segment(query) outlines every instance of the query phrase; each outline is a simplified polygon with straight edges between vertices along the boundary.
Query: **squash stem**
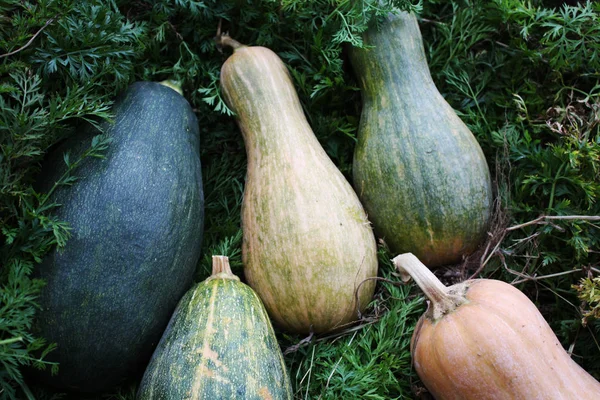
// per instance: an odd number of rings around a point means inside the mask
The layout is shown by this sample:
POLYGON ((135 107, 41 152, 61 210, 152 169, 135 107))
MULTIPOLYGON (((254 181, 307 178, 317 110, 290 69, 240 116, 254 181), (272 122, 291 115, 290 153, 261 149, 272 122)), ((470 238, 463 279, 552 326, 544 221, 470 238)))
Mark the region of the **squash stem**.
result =
POLYGON ((182 87, 181 82, 174 80, 168 79, 157 83, 170 88, 174 90, 180 94, 181 95, 183 95, 182 87))
POLYGON ((455 309, 462 304, 468 302, 463 293, 458 293, 454 290, 450 291, 418 258, 411 253, 406 253, 397 256, 392 261, 400 273, 403 281, 407 282, 412 278, 422 290, 431 303, 431 307, 428 311, 430 318, 436 321, 455 309))
POLYGON ((235 51, 240 48, 247 47, 247 46, 242 44, 229 36, 228 34, 224 33, 216 37, 217 45, 223 47, 230 47, 235 51))
POLYGON ((207 279, 230 279, 239 280, 239 278, 235 275, 233 273, 230 266, 228 256, 216 255, 218 256, 212 256, 212 275, 207 279))

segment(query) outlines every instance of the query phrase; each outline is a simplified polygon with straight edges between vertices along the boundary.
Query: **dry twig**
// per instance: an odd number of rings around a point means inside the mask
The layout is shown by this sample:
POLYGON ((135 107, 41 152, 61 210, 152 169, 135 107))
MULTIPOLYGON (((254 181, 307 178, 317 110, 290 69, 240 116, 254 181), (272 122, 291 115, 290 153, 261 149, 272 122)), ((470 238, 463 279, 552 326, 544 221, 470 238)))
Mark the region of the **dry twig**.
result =
MULTIPOLYGON (((561 231, 565 230, 550 221, 565 220, 600 221, 600 216, 577 215, 559 216, 551 216, 543 215, 535 219, 524 223, 501 229, 499 233, 489 235, 493 238, 487 244, 485 250, 482 255, 480 263, 477 269, 468 279, 475 279, 483 270, 492 257, 499 254, 499 248, 508 232, 520 229, 533 225, 542 225, 549 224, 561 231), (493 240, 497 241, 491 252, 489 249, 493 240)), ((574 272, 581 271, 581 269, 555 274, 547 275, 543 277, 536 277, 512 271, 504 264, 505 269, 510 272, 523 278, 522 280, 512 283, 515 284, 530 280, 538 280, 574 272)), ((537 232, 529 236, 519 240, 511 247, 533 239, 541 234, 537 232)))
POLYGON ((575 220, 596 221, 600 221, 600 216, 573 215, 567 216, 545 216, 543 215, 535 219, 521 224, 506 228, 506 231, 511 231, 523 228, 524 227, 537 224, 549 224, 551 220, 575 220))
POLYGON ((25 45, 11 52, 4 54, 0 55, 0 58, 3 58, 11 56, 25 49, 30 46, 39 34, 57 18, 57 16, 55 16, 48 20, 45 25, 36 32, 25 45))

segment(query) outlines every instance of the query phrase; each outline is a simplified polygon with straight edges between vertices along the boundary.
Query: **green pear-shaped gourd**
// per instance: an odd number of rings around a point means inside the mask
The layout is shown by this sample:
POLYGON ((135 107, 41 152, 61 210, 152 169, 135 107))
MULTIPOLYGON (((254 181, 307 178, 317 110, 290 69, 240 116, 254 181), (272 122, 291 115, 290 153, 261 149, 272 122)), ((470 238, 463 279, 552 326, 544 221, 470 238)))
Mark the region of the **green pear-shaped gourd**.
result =
POLYGON ((462 256, 475 250, 484 238, 489 224, 492 205, 492 193, 490 175, 486 160, 477 140, 438 91, 431 77, 417 20, 414 14, 402 12, 390 16, 378 26, 372 26, 364 34, 365 49, 351 48, 350 59, 362 91, 363 106, 353 164, 354 185, 378 236, 383 238, 393 253, 412 252, 426 265, 432 267, 459 261, 462 256))

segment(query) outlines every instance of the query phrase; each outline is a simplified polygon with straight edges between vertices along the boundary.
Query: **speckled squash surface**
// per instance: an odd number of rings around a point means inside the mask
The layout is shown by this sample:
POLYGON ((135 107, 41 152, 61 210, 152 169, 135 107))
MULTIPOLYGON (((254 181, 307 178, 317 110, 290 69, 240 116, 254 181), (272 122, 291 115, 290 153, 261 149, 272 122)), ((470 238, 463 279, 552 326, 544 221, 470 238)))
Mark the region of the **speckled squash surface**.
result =
MULTIPOLYGON (((47 282, 39 298, 40 307, 33 331, 59 347, 46 358, 60 363, 59 375, 34 371, 36 378, 63 389, 79 391, 105 391, 144 368, 180 298, 191 285, 201 246, 204 207, 199 149, 199 126, 191 107, 182 95, 170 88, 157 83, 139 82, 130 86, 114 105, 114 125, 107 126, 107 133, 112 139, 104 159, 87 158, 75 172, 78 179, 72 186, 58 188, 51 200, 62 205, 56 211, 58 219, 70 223, 72 234, 64 249, 52 252, 36 270, 37 276, 47 282)), ((41 191, 47 191, 65 171, 64 153, 70 150, 72 162, 89 147, 95 130, 78 134, 55 150, 43 165, 40 180, 41 191)))
POLYGON ((430 300, 429 308, 419 321, 411 340, 411 350, 414 367, 424 384, 437 400, 524 400, 573 399, 589 400, 600 399, 600 383, 572 360, 534 304, 520 291, 511 285, 502 281, 486 279, 468 280, 446 288, 413 254, 404 254, 395 258, 394 262, 405 279, 411 276, 430 300))
POLYGON ((188 291, 181 300, 150 361, 138 390, 137 400, 235 400, 239 399, 258 400, 289 400, 293 398, 290 383, 281 352, 268 316, 258 296, 250 287, 242 283, 230 271, 227 256, 213 256, 213 274, 208 278, 188 291))
POLYGON ((249 283, 262 299, 272 319, 282 328, 295 333, 323 332, 338 328, 358 317, 355 293, 358 289, 359 308, 363 309, 371 300, 375 285, 372 280, 360 285, 363 280, 378 275, 375 238, 362 206, 353 189, 322 148, 307 122, 287 68, 274 52, 265 47, 237 47, 221 69, 221 84, 224 98, 235 113, 245 141, 248 162, 242 213, 244 273, 249 283))
POLYGON ((353 179, 355 188, 379 237, 383 238, 393 253, 412 252, 430 267, 456 262, 464 255, 474 251, 485 236, 491 214, 492 200, 491 180, 485 157, 476 139, 437 90, 430 74, 417 21, 414 15, 403 12, 396 16, 390 16, 378 28, 372 27, 364 35, 364 41, 371 49, 351 48, 350 59, 362 91, 363 106, 353 164, 353 179))

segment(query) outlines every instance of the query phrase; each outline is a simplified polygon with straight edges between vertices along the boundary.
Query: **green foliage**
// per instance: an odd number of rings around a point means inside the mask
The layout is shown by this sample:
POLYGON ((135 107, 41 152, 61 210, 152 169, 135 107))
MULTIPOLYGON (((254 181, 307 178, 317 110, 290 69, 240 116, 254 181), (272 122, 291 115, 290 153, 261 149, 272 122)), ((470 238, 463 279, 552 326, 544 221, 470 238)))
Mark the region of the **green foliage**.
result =
POLYGON ((557 9, 545 8, 541 1, 527 2, 511 0, 494 0, 503 23, 513 32, 518 32, 523 40, 516 41, 519 49, 525 51, 532 59, 547 63, 555 73, 562 73, 593 70, 597 71, 600 64, 600 23, 599 16, 600 6, 595 2, 589 1, 574 7, 566 5, 557 9))
POLYGON ((45 31, 43 47, 37 49, 32 58, 33 65, 46 76, 71 84, 71 80, 77 83, 111 81, 116 89, 122 89, 129 82, 134 61, 143 49, 142 39, 145 32, 143 25, 129 22, 119 12, 114 3, 109 3, 91 2, 75 2, 62 9, 52 28, 45 31))
MULTIPOLYGON (((8 398, 15 398, 15 385, 19 385, 26 391, 20 367, 29 366, 44 368, 47 364, 43 359, 53 346, 47 345, 43 339, 34 337, 30 331, 37 304, 35 300, 44 283, 31 277, 34 265, 40 262, 43 256, 56 245, 64 246, 69 235, 69 226, 52 216, 52 209, 57 206, 50 197, 52 191, 43 194, 36 192, 31 183, 38 161, 52 143, 65 135, 67 121, 74 119, 88 120, 92 117, 108 118, 108 106, 100 98, 92 100, 83 88, 74 87, 63 96, 58 94, 48 99, 42 92, 40 77, 26 70, 11 73, 4 82, 5 93, 0 99, 0 105, 3 111, 0 117, 0 217, 1 237, 4 243, 0 252, 0 343, 0 361, 5 367, 0 374, 0 392, 7 393, 8 398)), ((82 160, 70 161, 68 155, 64 155, 69 170, 54 186, 73 184, 74 179, 71 174, 82 160)), ((100 157, 108 142, 108 138, 96 137, 92 147, 83 155, 100 157)), ((52 365, 54 371, 58 366, 52 365)))
MULTIPOLYGON (((380 286, 367 317, 358 328, 352 328, 340 335, 332 335, 319 338, 289 354, 286 358, 297 391, 296 399, 408 399, 413 398, 415 389, 413 385, 418 379, 412 367, 409 349, 411 337, 417 320, 424 311, 422 298, 409 296, 410 286, 398 285, 390 259, 390 254, 382 250, 380 254, 381 275, 386 279, 380 286)), ((286 337, 290 343, 298 343, 300 338, 286 337)))
POLYGON ((586 307, 586 309, 583 314, 582 324, 585 326, 593 319, 597 320, 600 319, 600 276, 592 279, 588 278, 582 279, 579 285, 574 285, 574 289, 577 290, 579 299, 581 300, 586 307))
MULTIPOLYGON (((209 274, 212 254, 229 255, 234 271, 242 277, 240 212, 246 163, 244 143, 219 92, 219 69, 231 51, 217 48, 213 40, 219 28, 244 44, 269 46, 287 63, 309 122, 321 144, 342 172, 349 178, 360 111, 360 94, 346 58, 346 46, 362 44, 360 33, 395 6, 418 11, 432 77, 443 94, 480 141, 498 186, 500 227, 492 232, 492 239, 501 240, 497 247, 492 246, 483 276, 518 282, 518 287, 535 300, 565 346, 573 348, 574 358, 596 377, 600 377, 600 321, 592 318, 584 328, 581 318, 596 309, 594 285, 580 281, 600 266, 600 224, 596 221, 572 216, 600 216, 598 197, 600 190, 600 79, 600 5, 590 1, 567 7, 561 1, 523 0, 380 1, 324 0, 128 1, 0 0, 0 56, 0 86, 0 365, 0 398, 70 398, 25 385, 22 374, 25 367, 56 367, 43 359, 53 346, 29 331, 37 308, 36 298, 43 285, 33 272, 44 255, 56 246, 68 245, 69 226, 53 217, 52 193, 37 193, 34 183, 41 159, 61 140, 76 133, 83 122, 97 124, 110 118, 110 105, 115 96, 134 80, 178 79, 199 118, 206 206, 203 254, 195 277, 200 281, 209 274), (506 232, 505 225, 524 225, 506 232), (542 214, 563 219, 538 219, 542 214)), ((317 337, 286 356, 298 398, 415 398, 419 383, 410 365, 408 341, 423 304, 408 293, 408 288, 380 282, 375 301, 360 328, 335 337, 317 337)), ((134 400, 135 381, 109 393, 89 398, 134 400)), ((76 184, 78 162, 66 156, 69 172, 55 185, 76 184)), ((102 156, 110 140, 100 135, 85 156, 102 156)), ((395 281, 387 254, 381 253, 381 275, 395 281)), ((303 339, 279 334, 283 347, 293 346, 303 339)), ((477 270, 479 263, 466 263, 464 277, 477 270)))
POLYGON ((20 386, 27 393, 28 389, 24 382, 20 368, 27 365, 32 365, 38 368, 45 368, 49 363, 55 371, 56 365, 44 361, 44 357, 53 349, 53 345, 47 346, 43 338, 36 338, 29 332, 36 308, 35 298, 44 282, 28 278, 33 268, 33 263, 15 260, 8 264, 4 264, 2 272, 2 280, 3 284, 0 288, 0 331, 2 335, 0 342, 0 358, 3 367, 0 371, 0 392, 4 398, 17 398, 17 392, 16 385, 20 386), (34 356, 39 350, 43 350, 39 356, 34 356))

